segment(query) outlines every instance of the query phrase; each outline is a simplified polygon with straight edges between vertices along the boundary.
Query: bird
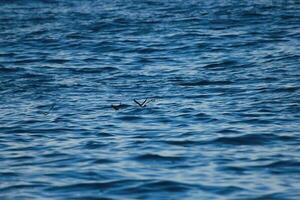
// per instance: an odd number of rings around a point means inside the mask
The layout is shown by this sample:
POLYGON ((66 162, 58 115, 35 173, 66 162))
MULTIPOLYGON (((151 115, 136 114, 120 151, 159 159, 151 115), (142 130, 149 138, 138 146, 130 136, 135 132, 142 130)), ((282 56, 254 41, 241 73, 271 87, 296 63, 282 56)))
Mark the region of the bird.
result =
POLYGON ((120 102, 119 105, 117 105, 111 104, 111 106, 114 110, 118 110, 121 109, 122 105, 120 102))
POLYGON ((147 100, 149 99, 147 98, 141 103, 135 99, 132 100, 141 107, 146 107, 146 105, 152 101, 154 101, 154 99, 147 100))
POLYGON ((146 105, 147 98, 141 103, 135 99, 132 100, 141 107, 145 107, 146 105))

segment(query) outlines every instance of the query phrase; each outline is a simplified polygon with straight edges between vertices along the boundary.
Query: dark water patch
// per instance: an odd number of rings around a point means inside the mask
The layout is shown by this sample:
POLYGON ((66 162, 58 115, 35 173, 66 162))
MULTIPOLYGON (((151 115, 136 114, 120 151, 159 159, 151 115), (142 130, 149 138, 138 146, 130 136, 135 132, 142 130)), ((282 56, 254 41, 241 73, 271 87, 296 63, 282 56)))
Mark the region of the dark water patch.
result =
POLYGON ((74 30, 70 32, 65 35, 66 40, 67 39, 72 39, 70 40, 75 39, 73 40, 82 39, 88 39, 90 38, 88 34, 84 34, 84 32, 81 32, 75 31, 74 30))
POLYGON ((241 192, 244 191, 245 191, 247 190, 242 187, 232 186, 231 185, 219 186, 220 187, 208 185, 204 185, 201 187, 205 190, 209 191, 209 192, 221 195, 228 195, 241 192))
POLYGON ((271 164, 264 165, 264 167, 273 169, 280 168, 292 168, 298 166, 299 166, 300 162, 295 160, 285 160, 283 161, 278 161, 270 163, 271 164))
POLYGON ((198 113, 194 116, 200 119, 209 119, 212 117, 209 115, 201 112, 199 113, 198 113))
POLYGON ((98 191, 105 190, 117 187, 121 187, 125 185, 129 185, 135 182, 134 180, 120 180, 116 181, 112 181, 92 182, 87 182, 71 184, 67 185, 57 186, 46 189, 48 192, 71 193, 73 192, 71 191, 87 191, 92 192, 92 191, 96 192, 98 191))
POLYGON ((153 191, 157 189, 170 192, 176 192, 187 191, 191 186, 191 185, 178 182, 174 181, 164 180, 156 180, 158 181, 149 182, 151 183, 146 183, 142 185, 142 188, 146 188, 151 190, 153 191))
POLYGON ((163 49, 151 47, 146 47, 142 48, 138 48, 133 51, 141 54, 149 54, 157 52, 164 50, 163 49))
POLYGON ((47 153, 42 155, 43 157, 48 158, 60 157, 69 156, 69 154, 56 152, 50 152, 52 153, 47 153))
POLYGON ((233 83, 232 81, 224 80, 214 80, 216 81, 208 80, 195 80, 191 81, 188 81, 180 83, 178 84, 181 86, 204 86, 217 85, 215 86, 222 85, 229 85, 233 83))
POLYGON ((48 59, 47 58, 46 63, 53 64, 64 64, 70 61, 71 60, 65 59, 48 59))
POLYGON ((229 47, 236 48, 246 48, 255 47, 259 47, 260 45, 261 44, 256 41, 244 41, 242 42, 238 42, 231 44, 229 44, 229 47))
POLYGON ((272 134, 265 134, 261 133, 263 134, 248 134, 240 136, 228 137, 220 137, 210 142, 215 143, 217 143, 227 145, 262 145, 271 144, 277 142, 289 142, 294 140, 295 138, 296 137, 288 136, 280 136, 272 134))
POLYGON ((282 88, 278 88, 272 91, 272 92, 277 93, 293 93, 298 91, 299 89, 299 87, 280 87, 282 88))
POLYGON ((172 145, 179 146, 188 147, 192 146, 201 145, 205 143, 201 141, 189 140, 163 140, 165 141, 161 141, 161 142, 172 145))
POLYGON ((22 73, 21 78, 30 80, 32 81, 37 80, 41 81, 39 80, 46 80, 52 77, 45 75, 47 74, 40 74, 28 72, 23 74, 22 73))
MULTIPOLYGON (((194 39, 208 36, 209 35, 205 33, 191 32, 179 32, 174 34, 173 34, 168 37, 171 39, 182 39, 187 38, 194 39)), ((204 44, 206 43, 200 43, 201 45, 199 46, 205 46, 204 44)))
POLYGON ((36 63, 40 63, 44 60, 40 59, 24 59, 20 60, 17 60, 13 62, 14 64, 18 65, 22 65, 36 63))
POLYGON ((99 197, 97 197, 89 195, 81 195, 81 197, 74 197, 71 199, 76 200, 83 200, 87 199, 92 200, 116 200, 116 198, 102 197, 104 196, 99 195, 99 197))
POLYGON ((0 175, 0 180, 3 180, 8 179, 12 177, 13 178, 20 176, 20 174, 19 173, 9 172, 1 172, 0 175))
MULTIPOLYGON (((64 158, 49 159, 44 161, 42 161, 36 162, 37 165, 40 165, 44 167, 58 167, 58 166, 62 168, 66 167, 66 169, 69 165, 69 163, 74 163, 74 164, 78 162, 85 162, 86 160, 78 158, 68 157, 64 158)), ((27 165, 30 163, 22 163, 21 166, 23 165, 27 165)))
POLYGON ((130 122, 134 122, 138 121, 143 120, 143 117, 141 116, 122 116, 115 118, 121 121, 130 122))
POLYGON ((192 184, 188 184, 174 181, 166 180, 148 180, 150 181, 145 181, 136 186, 130 187, 116 191, 116 194, 123 195, 127 193, 131 194, 132 197, 140 199, 141 198, 148 198, 151 196, 159 197, 164 198, 168 197, 170 195, 178 194, 182 192, 186 192, 193 187, 192 184), (157 192, 160 191, 162 192, 157 192))
POLYGON ((106 164, 113 163, 116 162, 110 159, 95 159, 92 164, 106 164))
POLYGON ((207 122, 205 123, 211 122, 209 123, 217 122, 218 120, 218 119, 212 116, 202 113, 198 113, 194 115, 193 118, 197 121, 203 122, 203 123, 207 122))
POLYGON ((97 132, 96 135, 102 137, 113 137, 114 135, 115 134, 104 132, 97 132))
POLYGON ((253 18, 255 19, 256 17, 260 17, 264 16, 264 14, 256 11, 254 10, 246 10, 241 13, 241 17, 248 18, 253 18))
POLYGON ((226 129, 223 129, 219 131, 218 132, 218 133, 225 134, 237 134, 242 133, 240 131, 228 128, 224 128, 226 129))
POLYGON ((221 70, 219 69, 223 69, 236 66, 238 63, 236 61, 230 60, 224 60, 224 61, 216 63, 208 64, 203 67, 207 69, 213 69, 211 70, 216 69, 217 71, 217 69, 221 70))
POLYGON ((103 73, 115 72, 119 70, 118 68, 114 67, 97 67, 93 68, 87 68, 73 69, 71 69, 75 71, 73 72, 80 74, 85 73, 90 74, 88 73, 92 74, 103 73))
MULTIPOLYGON (((42 146, 25 146, 15 147, 16 146, 9 148, 8 147, 7 151, 15 152, 30 151, 34 151, 41 150, 42 146)), ((27 144, 31 142, 32 141, 28 138, 21 138, 21 137, 15 140, 15 142, 18 142, 20 144, 24 143, 24 144, 28 143, 27 144)), ((30 155, 26 156, 25 155, 24 159, 29 159, 34 158, 30 155)))
POLYGON ((184 157, 172 156, 164 156, 156 154, 148 153, 149 154, 145 154, 135 157, 134 160, 142 162, 160 162, 174 163, 179 162, 185 160, 185 158, 184 157))
MULTIPOLYGON (((65 133, 72 132, 75 130, 71 128, 61 127, 63 128, 52 128, 54 127, 48 128, 37 128, 33 129, 29 128, 13 127, 11 129, 10 127, 8 131, 7 129, 7 133, 11 133, 20 134, 24 133, 25 134, 29 133, 32 134, 40 134, 44 133, 53 134, 65 133)), ((82 129, 77 129, 77 131, 82 131, 82 129)))
POLYGON ((246 172, 252 172, 258 170, 262 171, 266 171, 274 175, 279 174, 283 175, 286 174, 298 174, 300 170, 295 166, 299 166, 299 161, 295 160, 289 160, 285 159, 285 160, 274 161, 270 161, 266 164, 262 164, 250 165, 246 166, 239 170, 243 170, 246 172))
POLYGON ((99 149, 106 146, 106 144, 99 142, 94 141, 90 141, 85 144, 85 149, 99 149))
POLYGON ((235 175, 243 175, 247 174, 248 170, 249 171, 248 169, 244 167, 232 166, 223 166, 218 168, 220 169, 218 170, 225 171, 227 173, 233 173, 235 175))
MULTIPOLYGON (((272 199, 276 199, 285 200, 296 199, 294 195, 286 195, 283 193, 279 192, 275 192, 270 194, 256 195, 250 195, 253 196, 257 196, 255 197, 251 197, 247 198, 247 199, 252 200, 257 200, 272 199)), ((242 200, 243 200, 246 198, 242 198, 242 200)))
POLYGON ((16 72, 25 71, 25 69, 17 67, 6 67, 0 64, 0 73, 11 73, 16 72))
POLYGON ((3 57, 13 57, 17 54, 11 52, 7 52, 7 53, 0 52, 0 58, 3 57))
MULTIPOLYGON (((4 158, 3 161, 8 160, 15 160, 20 163, 22 164, 20 165, 26 165, 25 163, 30 160, 32 160, 30 161, 34 160, 34 157, 30 156, 12 156, 14 157, 4 158)), ((19 166, 19 164, 15 164, 17 165, 12 165, 15 166, 19 166)), ((11 150, 9 151, 13 151, 15 150, 11 150)))
POLYGON ((272 124, 273 123, 272 120, 269 120, 265 119, 267 120, 260 118, 252 118, 248 119, 241 119, 237 121, 233 122, 230 122, 234 124, 235 123, 252 124, 259 125, 269 124, 272 124))
POLYGON ((95 58, 86 58, 82 60, 86 62, 92 62, 90 63, 101 61, 101 59, 95 58))
MULTIPOLYGON (((300 56, 296 55, 291 55, 279 56, 275 56, 269 55, 265 57, 267 59, 263 62, 265 63, 280 62, 278 61, 282 62, 284 61, 291 62, 293 61, 298 62, 300 58, 300 56)), ((285 69, 281 69, 278 71, 276 72, 287 72, 283 70, 285 69), (283 71, 280 71, 281 70, 283 71)))

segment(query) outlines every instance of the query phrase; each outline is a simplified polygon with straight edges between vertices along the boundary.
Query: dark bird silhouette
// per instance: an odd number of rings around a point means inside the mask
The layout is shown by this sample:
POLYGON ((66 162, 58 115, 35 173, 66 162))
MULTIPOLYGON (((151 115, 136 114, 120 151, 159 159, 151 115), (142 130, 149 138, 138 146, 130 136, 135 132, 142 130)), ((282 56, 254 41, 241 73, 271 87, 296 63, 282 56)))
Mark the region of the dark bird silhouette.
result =
POLYGON ((152 99, 148 100, 148 98, 147 98, 141 103, 135 99, 132 100, 141 107, 146 107, 146 105, 152 101, 155 101, 152 99))
POLYGON ((111 106, 114 110, 118 110, 121 109, 122 105, 121 103, 118 105, 111 104, 111 106))
POLYGON ((132 100, 141 107, 145 107, 146 106, 147 98, 141 103, 135 99, 132 100))

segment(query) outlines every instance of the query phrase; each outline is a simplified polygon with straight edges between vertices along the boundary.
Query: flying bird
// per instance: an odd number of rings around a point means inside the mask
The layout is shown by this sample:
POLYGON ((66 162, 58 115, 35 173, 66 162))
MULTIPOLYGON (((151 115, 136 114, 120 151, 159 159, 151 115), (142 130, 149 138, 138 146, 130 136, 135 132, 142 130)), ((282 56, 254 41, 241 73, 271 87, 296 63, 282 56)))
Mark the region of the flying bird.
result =
POLYGON ((141 104, 138 100, 134 99, 132 100, 141 107, 146 107, 146 105, 152 101, 154 101, 154 99, 147 100, 149 99, 147 97, 141 104))

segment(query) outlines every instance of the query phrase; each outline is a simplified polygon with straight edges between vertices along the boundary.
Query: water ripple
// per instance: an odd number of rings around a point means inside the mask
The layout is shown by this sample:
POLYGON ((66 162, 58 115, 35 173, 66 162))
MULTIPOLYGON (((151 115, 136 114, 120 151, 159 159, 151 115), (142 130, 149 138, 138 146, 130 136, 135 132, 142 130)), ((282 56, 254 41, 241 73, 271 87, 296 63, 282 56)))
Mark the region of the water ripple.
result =
POLYGON ((0 192, 1 199, 248 199, 282 199, 295 200, 299 198, 299 129, 300 125, 299 64, 299 50, 300 4, 296 1, 216 1, 150 0, 144 1, 128 0, 124 1, 92 0, 78 1, 56 0, 1 0, 0 7, 0 192), (146 98, 146 103, 138 105, 133 99, 143 102, 146 98))

